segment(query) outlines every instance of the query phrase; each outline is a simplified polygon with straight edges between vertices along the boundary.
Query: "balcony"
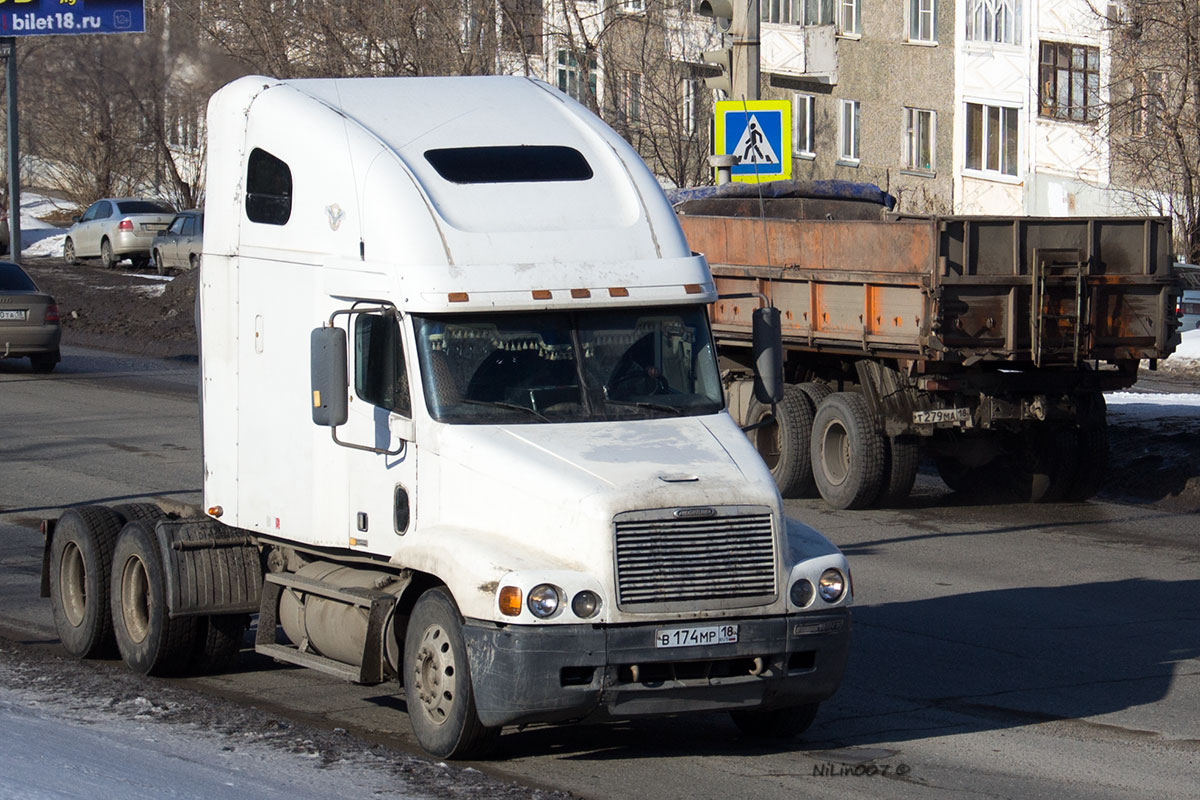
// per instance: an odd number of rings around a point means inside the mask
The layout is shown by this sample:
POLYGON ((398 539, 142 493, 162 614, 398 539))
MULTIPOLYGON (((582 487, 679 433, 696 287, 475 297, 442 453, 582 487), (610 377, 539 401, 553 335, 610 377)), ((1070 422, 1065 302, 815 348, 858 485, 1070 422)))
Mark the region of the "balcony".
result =
POLYGON ((760 30, 761 52, 761 72, 806 79, 826 84, 836 84, 838 66, 836 27, 832 25, 801 26, 763 23, 760 30))

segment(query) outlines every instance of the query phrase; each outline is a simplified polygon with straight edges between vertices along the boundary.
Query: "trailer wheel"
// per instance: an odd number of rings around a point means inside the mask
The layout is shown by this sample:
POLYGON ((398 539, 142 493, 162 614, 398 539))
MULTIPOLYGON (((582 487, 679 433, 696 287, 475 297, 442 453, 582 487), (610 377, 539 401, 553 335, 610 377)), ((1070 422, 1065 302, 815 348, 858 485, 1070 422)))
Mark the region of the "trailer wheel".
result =
POLYGON ((939 475, 948 488, 957 493, 972 495, 978 493, 984 486, 986 473, 983 467, 969 466, 954 458, 947 456, 940 456, 936 458, 936 467, 939 475))
POLYGON ((792 707, 766 710, 730 711, 731 719, 741 732, 749 737, 760 738, 791 738, 802 733, 810 727, 815 718, 819 708, 819 702, 792 707))
POLYGON ((1106 404, 1102 394, 1096 393, 1090 396, 1090 407, 1083 416, 1082 424, 1077 433, 1078 465, 1064 499, 1078 502, 1086 500, 1095 495, 1101 488, 1107 475, 1109 463, 1109 447, 1107 431, 1106 404))
POLYGON ((1074 431, 1062 428, 1047 429, 1039 426, 1021 432, 1009 460, 1008 476, 1011 488, 1019 501, 1033 503, 1056 502, 1064 498, 1079 468, 1078 442, 1074 431))
POLYGON ((876 503, 879 507, 891 507, 903 501, 910 495, 918 471, 920 451, 916 437, 906 436, 883 438, 885 452, 884 463, 884 471, 879 496, 876 503))
POLYGON ((870 505, 879 494, 884 471, 884 438, 876 431, 866 399, 857 393, 837 392, 829 395, 818 408, 814 422, 811 452, 814 479, 821 496, 832 506, 839 509, 858 509, 870 505))
POLYGON ((415 603, 405 635, 403 678, 409 717, 417 740, 425 750, 437 757, 459 759, 476 757, 486 754, 498 740, 501 729, 485 727, 480 721, 476 709, 467 654, 461 627, 461 618, 456 605, 446 589, 439 587, 425 592, 415 603))
POLYGON ((195 619, 191 617, 169 618, 166 603, 165 575, 152 525, 149 521, 131 521, 123 527, 117 541, 112 563, 111 592, 113 625, 119 650, 126 665, 135 672, 152 675, 168 675, 182 670, 191 654, 195 631, 195 619))
POLYGON ((66 511, 56 524, 51 543, 50 576, 52 614, 59 637, 66 651, 77 658, 94 658, 111 656, 116 650, 108 593, 110 569, 116 540, 123 520, 110 509, 100 506, 86 506, 66 511))
MULTIPOLYGON (((776 405, 776 423, 749 432, 752 441, 770 470, 782 496, 790 498, 805 495, 813 486, 810 446, 813 417, 813 409, 806 395, 795 386, 787 385, 782 400, 776 405)), ((763 419, 772 409, 752 398, 747 415, 747 424, 753 424, 763 419)))

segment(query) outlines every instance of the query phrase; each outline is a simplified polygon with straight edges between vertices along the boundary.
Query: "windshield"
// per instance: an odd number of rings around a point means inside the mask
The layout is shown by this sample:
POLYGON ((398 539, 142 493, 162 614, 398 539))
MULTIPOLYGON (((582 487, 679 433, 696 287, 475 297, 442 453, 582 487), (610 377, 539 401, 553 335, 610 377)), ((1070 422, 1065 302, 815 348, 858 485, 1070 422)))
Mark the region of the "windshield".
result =
POLYGON ((687 308, 413 316, 426 403, 433 417, 444 422, 477 424, 567 422, 713 414, 723 407, 723 397, 707 319, 702 308, 687 308))

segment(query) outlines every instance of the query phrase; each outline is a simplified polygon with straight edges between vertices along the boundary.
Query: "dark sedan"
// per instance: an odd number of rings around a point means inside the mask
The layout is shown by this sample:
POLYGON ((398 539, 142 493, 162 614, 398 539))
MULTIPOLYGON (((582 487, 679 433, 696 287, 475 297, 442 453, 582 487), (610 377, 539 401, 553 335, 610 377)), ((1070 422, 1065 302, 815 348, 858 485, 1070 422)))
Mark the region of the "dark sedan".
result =
POLYGON ((16 263, 0 261, 0 358, 29 358, 35 373, 50 373, 60 360, 61 327, 59 310, 54 298, 40 291, 27 273, 16 263))

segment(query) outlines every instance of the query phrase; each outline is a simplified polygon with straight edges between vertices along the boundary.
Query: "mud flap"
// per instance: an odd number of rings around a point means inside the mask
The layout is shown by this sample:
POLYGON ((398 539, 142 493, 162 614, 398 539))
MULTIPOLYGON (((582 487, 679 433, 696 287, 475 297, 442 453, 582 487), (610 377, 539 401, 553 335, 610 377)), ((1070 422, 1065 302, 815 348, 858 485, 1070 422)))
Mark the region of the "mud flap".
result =
POLYGON ((199 615, 252 614, 259 610, 263 580, 260 552, 251 537, 243 531, 212 520, 159 520, 155 529, 164 568, 168 609, 170 618, 199 615))

